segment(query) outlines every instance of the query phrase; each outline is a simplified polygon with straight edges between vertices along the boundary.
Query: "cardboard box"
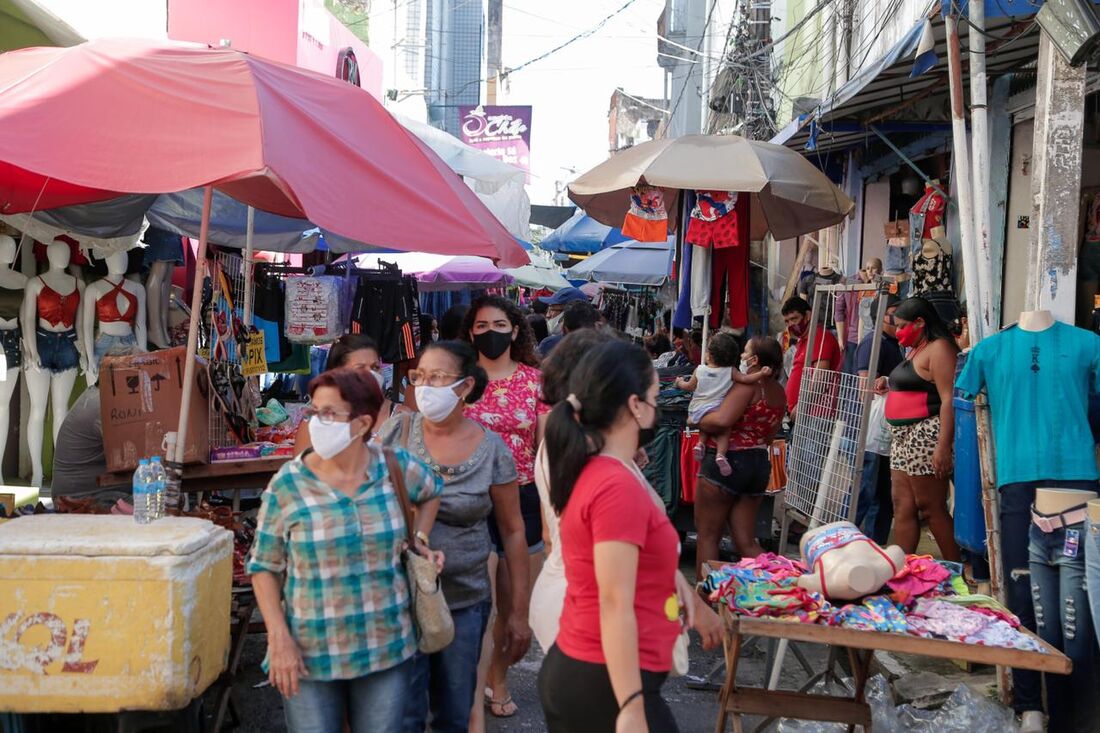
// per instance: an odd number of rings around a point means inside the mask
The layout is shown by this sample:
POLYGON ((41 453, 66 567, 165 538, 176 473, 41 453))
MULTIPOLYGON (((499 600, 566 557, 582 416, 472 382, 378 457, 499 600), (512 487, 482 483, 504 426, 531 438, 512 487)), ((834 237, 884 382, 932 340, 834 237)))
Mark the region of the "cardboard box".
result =
POLYGON ((112 713, 123 710, 175 710, 183 707, 209 687, 225 668, 229 649, 233 534, 204 520, 172 516, 141 526, 128 516, 45 514, 14 519, 0 526, 0 619, 7 619, 0 627, 0 712, 112 713))
MULTIPOLYGON (((101 411, 104 446, 108 471, 116 472, 136 469, 139 458, 163 454, 164 433, 177 431, 183 395, 183 382, 186 348, 182 346, 153 352, 120 357, 105 357, 100 368, 101 411)), ((184 457, 184 463, 206 463, 209 455, 209 405, 204 389, 199 389, 201 369, 196 369, 196 383, 191 391, 189 420, 184 457)))

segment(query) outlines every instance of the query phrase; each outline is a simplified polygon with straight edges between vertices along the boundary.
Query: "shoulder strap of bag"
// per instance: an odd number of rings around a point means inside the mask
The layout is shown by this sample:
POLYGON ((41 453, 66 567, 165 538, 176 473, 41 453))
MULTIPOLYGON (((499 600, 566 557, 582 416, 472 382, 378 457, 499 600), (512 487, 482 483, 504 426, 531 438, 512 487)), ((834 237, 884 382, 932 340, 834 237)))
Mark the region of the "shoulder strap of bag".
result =
POLYGON ((401 434, 401 439, 400 443, 401 447, 407 449, 413 416, 412 414, 406 414, 404 415, 398 416, 402 423, 401 434))
POLYGON ((404 473, 395 454, 391 448, 385 447, 383 451, 389 475, 400 503, 405 520, 407 540, 410 550, 415 546, 415 539, 413 529, 413 514, 411 504, 407 490, 404 473))

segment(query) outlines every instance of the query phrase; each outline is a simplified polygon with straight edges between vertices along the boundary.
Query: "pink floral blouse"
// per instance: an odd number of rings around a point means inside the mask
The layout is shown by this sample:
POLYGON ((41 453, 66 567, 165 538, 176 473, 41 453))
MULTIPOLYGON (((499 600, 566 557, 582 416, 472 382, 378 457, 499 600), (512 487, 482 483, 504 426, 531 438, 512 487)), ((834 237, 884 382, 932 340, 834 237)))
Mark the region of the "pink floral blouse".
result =
POLYGON ((479 401, 465 408, 466 415, 501 437, 512 452, 520 485, 532 483, 534 479, 535 440, 538 416, 549 411, 550 407, 540 401, 541 387, 541 374, 539 370, 521 363, 510 377, 490 381, 484 394, 479 401))

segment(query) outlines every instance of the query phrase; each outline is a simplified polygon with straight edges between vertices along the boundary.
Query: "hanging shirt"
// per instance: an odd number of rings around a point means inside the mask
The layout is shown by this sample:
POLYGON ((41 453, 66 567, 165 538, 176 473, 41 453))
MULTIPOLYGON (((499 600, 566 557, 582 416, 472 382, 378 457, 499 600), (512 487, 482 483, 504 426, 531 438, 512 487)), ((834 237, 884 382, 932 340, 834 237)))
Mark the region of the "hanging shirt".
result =
POLYGON ((984 388, 987 393, 991 412, 998 486, 1017 482, 1047 480, 1094 480, 1098 478, 1094 439, 1088 423, 1088 398, 1100 379, 1100 335, 1057 322, 1045 331, 1033 332, 1012 326, 979 342, 971 351, 956 384, 957 390, 974 397, 984 388))
MULTIPOLYGON (((819 327, 814 337, 814 357, 812 362, 825 360, 828 364, 828 369, 839 371, 843 362, 843 353, 835 337, 832 333, 819 327)), ((808 338, 808 334, 800 339, 796 348, 793 362, 786 388, 788 409, 793 410, 798 402, 802 376, 805 367, 808 338)))
POLYGON ((919 239, 928 239, 933 238, 933 229, 944 226, 944 216, 946 209, 946 203, 943 196, 934 188, 926 183, 924 194, 910 210, 910 221, 913 226, 912 235, 919 235, 919 239))
POLYGON ((659 188, 646 185, 638 185, 633 188, 630 197, 630 209, 626 215, 622 229, 623 235, 642 242, 665 242, 668 237, 668 219, 662 192, 659 188))

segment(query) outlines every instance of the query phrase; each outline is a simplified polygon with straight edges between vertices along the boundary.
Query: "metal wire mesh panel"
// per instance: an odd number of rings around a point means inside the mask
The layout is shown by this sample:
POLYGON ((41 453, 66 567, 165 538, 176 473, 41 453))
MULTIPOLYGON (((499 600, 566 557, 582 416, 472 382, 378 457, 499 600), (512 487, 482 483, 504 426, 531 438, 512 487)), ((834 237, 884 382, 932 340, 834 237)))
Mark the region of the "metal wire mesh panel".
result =
MULTIPOLYGON (((216 253, 210 261, 212 278, 212 297, 208 320, 204 325, 207 330, 211 364, 223 365, 220 376, 231 381, 244 380, 240 375, 241 350, 238 346, 239 324, 243 316, 243 307, 246 282, 243 257, 229 253, 216 253)), ((212 389, 210 395, 209 426, 209 440, 211 448, 223 448, 237 445, 225 415, 226 409, 221 409, 212 389)))
POLYGON ((868 387, 866 378, 825 369, 806 369, 803 373, 798 403, 797 416, 789 450, 787 505, 810 520, 813 525, 851 519, 852 499, 862 469, 863 451, 860 445, 860 434, 866 417, 864 408, 868 387))

